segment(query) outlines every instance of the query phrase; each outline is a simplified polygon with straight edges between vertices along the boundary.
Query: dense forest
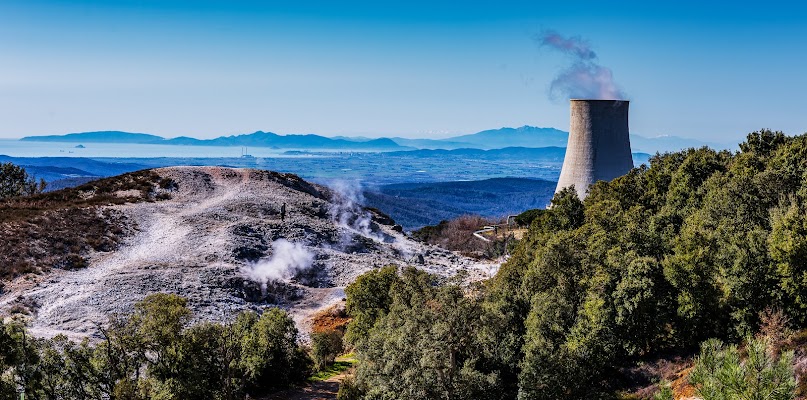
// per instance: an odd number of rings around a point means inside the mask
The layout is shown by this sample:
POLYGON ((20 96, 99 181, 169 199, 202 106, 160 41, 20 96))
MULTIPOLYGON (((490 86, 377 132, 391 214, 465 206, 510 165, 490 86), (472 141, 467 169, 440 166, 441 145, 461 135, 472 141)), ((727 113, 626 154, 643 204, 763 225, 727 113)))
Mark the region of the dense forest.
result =
MULTIPOLYGON (((398 275, 393 268, 369 273, 347 288, 347 309, 353 319, 345 339, 354 346, 360 363, 354 380, 343 384, 342 399, 580 399, 617 398, 627 384, 625 369, 666 354, 695 354, 700 344, 711 338, 738 344, 758 333, 764 316, 776 315, 781 324, 776 330, 804 328, 807 324, 807 135, 788 137, 781 133, 765 130, 749 134, 738 153, 701 148, 653 156, 649 167, 640 167, 613 181, 594 184, 583 202, 569 189, 556 194, 549 209, 531 213, 531 229, 494 279, 468 291, 452 284, 439 284, 434 277, 410 268, 398 275)), ((765 362, 767 377, 779 376, 784 387, 775 389, 790 399, 796 390, 791 373, 782 374, 775 353, 765 362)), ((714 341, 704 343, 703 361, 736 350, 717 348, 714 341)), ((761 398, 729 396, 705 398, 761 398)))

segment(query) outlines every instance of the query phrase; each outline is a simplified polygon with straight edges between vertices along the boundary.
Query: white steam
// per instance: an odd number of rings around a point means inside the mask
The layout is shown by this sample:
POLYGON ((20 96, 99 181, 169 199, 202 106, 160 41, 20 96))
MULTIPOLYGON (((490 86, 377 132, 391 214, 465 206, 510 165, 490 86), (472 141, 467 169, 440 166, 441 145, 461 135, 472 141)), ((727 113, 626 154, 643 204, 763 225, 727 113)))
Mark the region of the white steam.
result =
POLYGON ((243 267, 243 271, 248 278, 261 284, 262 289, 265 290, 268 282, 273 281, 282 281, 287 280, 293 277, 299 272, 310 268, 314 260, 314 254, 307 249, 302 244, 290 242, 284 239, 279 239, 272 242, 273 253, 268 259, 259 261, 253 264, 243 267))
POLYGON ((555 31, 544 31, 535 38, 542 47, 548 47, 569 56, 571 60, 571 65, 561 71, 551 84, 549 93, 552 98, 565 97, 563 98, 616 100, 625 99, 626 96, 614 81, 612 70, 597 63, 597 56, 588 43, 579 37, 564 37, 555 31))
POLYGON ((357 181, 332 181, 329 186, 336 194, 332 200, 329 210, 329 213, 334 221, 340 226, 364 236, 380 242, 384 242, 384 237, 372 231, 372 215, 361 206, 365 201, 362 191, 361 184, 357 181))

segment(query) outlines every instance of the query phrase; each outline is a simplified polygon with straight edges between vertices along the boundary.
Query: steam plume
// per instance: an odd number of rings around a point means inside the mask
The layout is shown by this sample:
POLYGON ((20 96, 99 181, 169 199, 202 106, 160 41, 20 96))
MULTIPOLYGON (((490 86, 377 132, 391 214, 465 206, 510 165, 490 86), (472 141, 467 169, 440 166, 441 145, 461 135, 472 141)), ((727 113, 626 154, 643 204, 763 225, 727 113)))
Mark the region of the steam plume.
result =
POLYGON ((563 97, 567 99, 571 98, 584 99, 604 99, 613 100, 626 99, 625 95, 614 81, 612 72, 609 68, 601 66, 596 62, 597 56, 588 43, 579 37, 564 37, 555 31, 545 31, 535 38, 542 47, 548 47, 569 56, 572 64, 562 71, 558 75, 552 82, 550 88, 550 96, 554 98, 563 97))
POLYGON ((244 272, 247 277, 261 284, 264 291, 269 281, 276 281, 287 280, 291 278, 299 272, 309 268, 312 264, 314 260, 314 255, 301 244, 297 243, 292 243, 284 239, 279 239, 272 242, 273 253, 269 259, 258 261, 257 263, 244 267, 244 272))
POLYGON ((329 212, 333 220, 342 227, 379 242, 385 242, 385 238, 372 230, 372 217, 361 205, 364 201, 361 184, 357 181, 348 181, 338 180, 329 183, 329 186, 337 195, 332 201, 329 212))

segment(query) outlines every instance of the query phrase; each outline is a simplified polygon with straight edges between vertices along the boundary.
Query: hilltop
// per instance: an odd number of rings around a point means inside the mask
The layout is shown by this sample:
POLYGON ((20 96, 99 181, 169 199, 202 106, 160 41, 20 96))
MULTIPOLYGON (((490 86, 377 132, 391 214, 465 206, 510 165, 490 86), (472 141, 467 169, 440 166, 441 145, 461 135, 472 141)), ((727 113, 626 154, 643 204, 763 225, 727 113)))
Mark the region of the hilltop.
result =
POLYGON ((465 270, 473 280, 486 276, 496 268, 408 239, 388 216, 364 209, 353 201, 350 187, 340 192, 299 179, 296 175, 257 170, 216 167, 170 167, 132 173, 5 204, 0 211, 0 225, 5 237, 23 237, 31 231, 51 242, 19 240, 14 247, 3 247, 1 256, 26 263, 27 268, 8 272, 0 300, 0 313, 28 314, 33 334, 49 337, 62 332, 72 337, 97 336, 97 323, 103 324, 109 315, 128 312, 133 304, 153 292, 171 292, 187 298, 197 320, 224 321, 241 311, 278 305, 289 310, 305 332, 310 314, 340 301, 344 296, 343 287, 364 271, 390 264, 411 264, 446 277, 465 270), (70 256, 61 261, 61 249, 69 249, 70 256), (287 205, 285 219, 280 215, 283 203, 287 205), (91 238, 103 239, 101 243, 89 242, 91 238))

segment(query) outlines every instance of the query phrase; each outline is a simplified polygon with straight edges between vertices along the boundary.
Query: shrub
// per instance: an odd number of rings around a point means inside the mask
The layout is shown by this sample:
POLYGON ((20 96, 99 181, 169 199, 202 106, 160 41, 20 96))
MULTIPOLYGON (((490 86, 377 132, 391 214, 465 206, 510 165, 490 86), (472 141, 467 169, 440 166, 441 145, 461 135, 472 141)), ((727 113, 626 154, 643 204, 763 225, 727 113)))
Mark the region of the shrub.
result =
POLYGON ((702 344, 700 355, 696 360, 695 367, 690 375, 690 381, 696 388, 698 394, 704 400, 755 399, 787 400, 794 399, 796 386, 793 368, 793 352, 787 352, 778 357, 766 351, 767 343, 762 339, 748 339, 746 346, 746 356, 743 360, 739 349, 734 345, 726 347, 718 339, 709 339, 702 344))
POLYGON ((355 378, 351 377, 346 377, 341 381, 337 395, 337 400, 360 400, 364 398, 366 390, 359 386, 356 382, 355 378))
POLYGON ((336 330, 331 330, 322 332, 315 332, 311 334, 311 351, 314 367, 318 370, 322 370, 335 361, 335 358, 343 352, 343 348, 342 333, 336 330))
POLYGON ((273 308, 263 312, 259 318, 249 313, 243 314, 238 325, 246 327, 240 334, 241 340, 241 353, 240 366, 245 376, 247 389, 258 393, 287 386, 293 382, 301 382, 307 377, 310 371, 310 360, 303 349, 297 344, 298 332, 291 317, 284 310, 273 308))
POLYGON ((531 225, 532 221, 539 217, 539 216, 546 211, 543 209, 532 209, 523 212, 515 217, 515 221, 519 226, 524 227, 528 227, 531 225))

